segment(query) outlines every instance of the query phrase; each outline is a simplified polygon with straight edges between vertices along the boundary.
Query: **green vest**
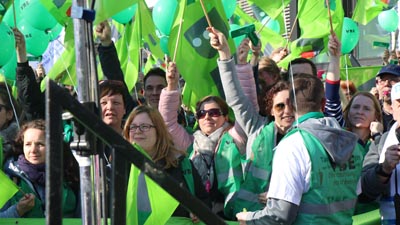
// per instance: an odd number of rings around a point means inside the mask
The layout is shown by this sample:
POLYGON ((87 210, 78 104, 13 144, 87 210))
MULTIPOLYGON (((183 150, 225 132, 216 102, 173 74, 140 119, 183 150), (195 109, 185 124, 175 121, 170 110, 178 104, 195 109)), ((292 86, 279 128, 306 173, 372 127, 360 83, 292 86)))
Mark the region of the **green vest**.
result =
POLYGON ((354 149, 351 159, 342 167, 338 165, 334 168, 330 161, 327 153, 319 141, 311 134, 305 130, 297 129, 293 129, 286 137, 296 132, 300 132, 303 139, 311 160, 311 169, 310 188, 308 192, 303 194, 300 204, 298 215, 294 224, 322 224, 326 225, 331 224, 352 224, 352 217, 357 197, 356 190, 357 183, 359 179, 361 171, 363 155, 358 148, 354 149))
MULTIPOLYGON (((35 196, 35 204, 33 208, 22 217, 27 218, 41 218, 45 217, 44 211, 45 209, 45 205, 40 199, 37 192, 33 190, 31 186, 24 179, 20 179, 19 185, 22 190, 26 193, 33 193, 35 196)), ((62 187, 63 211, 63 217, 73 217, 76 210, 77 204, 77 199, 74 192, 68 186, 65 182, 62 187)), ((18 191, 10 200, 12 205, 17 204, 20 199, 24 197, 21 191, 18 191)))
POLYGON ((231 219, 236 218, 236 213, 232 210, 235 204, 232 200, 233 195, 238 192, 243 181, 242 156, 233 139, 231 135, 227 132, 225 132, 220 139, 218 149, 215 155, 215 164, 214 166, 215 170, 215 174, 217 178, 218 190, 223 194, 225 202, 224 203, 224 212, 225 216, 231 219))
POLYGON ((273 151, 275 140, 275 128, 274 121, 263 127, 261 132, 254 141, 252 145, 252 152, 254 157, 252 161, 250 161, 247 167, 248 169, 245 175, 245 179, 240 188, 241 188, 235 201, 235 205, 233 211, 234 214, 241 212, 245 209, 248 211, 253 211, 262 210, 265 206, 265 204, 260 203, 258 199, 258 195, 267 191, 270 179, 272 169, 272 165, 273 151))

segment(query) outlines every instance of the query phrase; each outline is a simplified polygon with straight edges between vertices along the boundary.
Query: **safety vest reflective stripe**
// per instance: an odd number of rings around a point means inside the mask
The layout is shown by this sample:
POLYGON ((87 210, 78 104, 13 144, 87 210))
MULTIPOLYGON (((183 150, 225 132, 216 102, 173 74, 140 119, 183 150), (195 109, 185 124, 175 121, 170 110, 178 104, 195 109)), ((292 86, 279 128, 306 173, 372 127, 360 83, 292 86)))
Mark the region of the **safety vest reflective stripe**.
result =
POLYGON ((244 189, 240 189, 237 196, 238 199, 243 199, 249 202, 252 202, 259 203, 258 196, 259 195, 252 192, 248 191, 244 189))
POLYGON ((259 179, 266 180, 268 178, 269 178, 271 172, 270 171, 266 171, 265 169, 258 168, 252 165, 251 165, 248 172, 249 173, 254 177, 259 179))
POLYGON ((244 176, 242 174, 241 168, 230 168, 229 171, 222 173, 217 174, 217 178, 219 183, 223 183, 227 181, 229 178, 230 177, 240 177, 244 176))
POLYGON ((352 199, 348 200, 336 202, 335 202, 328 204, 322 204, 302 203, 300 206, 299 213, 310 214, 323 215, 327 215, 336 213, 342 211, 349 210, 353 209, 356 202, 356 199, 352 199))

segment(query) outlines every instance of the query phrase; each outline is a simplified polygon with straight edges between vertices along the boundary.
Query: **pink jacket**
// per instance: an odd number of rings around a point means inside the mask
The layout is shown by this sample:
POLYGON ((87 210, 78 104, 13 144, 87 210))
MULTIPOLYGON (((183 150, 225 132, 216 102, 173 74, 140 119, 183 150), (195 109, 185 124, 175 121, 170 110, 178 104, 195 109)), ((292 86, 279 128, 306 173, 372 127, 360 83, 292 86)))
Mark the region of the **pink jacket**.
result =
MULTIPOLYGON (((191 144, 192 144, 194 139, 193 135, 189 134, 184 127, 183 127, 177 122, 178 112, 181 102, 181 92, 178 90, 168 91, 164 88, 161 93, 160 97, 159 106, 159 110, 165 122, 169 132, 172 135, 175 146, 179 149, 186 151, 191 144)), ((257 97, 255 83, 252 68, 250 64, 245 64, 241 65, 236 65, 237 73, 241 85, 246 96, 251 100, 257 111, 259 111, 259 107, 257 101, 257 97)), ((241 127, 236 123, 228 132, 233 138, 236 144, 242 153, 245 153, 245 149, 247 138, 241 127)))

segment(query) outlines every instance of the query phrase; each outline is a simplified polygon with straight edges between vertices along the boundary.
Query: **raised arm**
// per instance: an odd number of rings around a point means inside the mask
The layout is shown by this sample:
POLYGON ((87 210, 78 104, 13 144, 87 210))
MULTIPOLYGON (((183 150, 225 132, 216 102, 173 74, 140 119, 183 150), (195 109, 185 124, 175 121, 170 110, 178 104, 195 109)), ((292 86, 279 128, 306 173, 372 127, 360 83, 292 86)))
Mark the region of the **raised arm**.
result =
POLYGON ((38 118, 45 119, 45 98, 44 93, 41 92, 40 87, 36 80, 35 74, 32 68, 30 67, 27 59, 26 46, 24 35, 16 28, 13 29, 16 43, 17 67, 16 78, 16 84, 18 88, 18 98, 22 109, 23 109, 26 120, 40 119, 38 118))
POLYGON ((109 80, 118 80, 123 82, 125 87, 124 95, 127 115, 137 104, 135 104, 130 94, 124 79, 124 75, 118 58, 117 51, 113 42, 111 39, 111 29, 107 21, 104 21, 96 26, 95 31, 98 38, 100 39, 101 43, 98 48, 100 63, 105 77, 109 80))
POLYGON ((344 126, 344 122, 340 96, 339 94, 340 88, 340 64, 341 44, 336 35, 337 34, 333 34, 329 36, 328 50, 329 48, 330 61, 328 67, 326 79, 325 83, 325 91, 326 103, 324 112, 326 116, 333 117, 338 121, 341 126, 344 126))
POLYGON ((235 118, 238 123, 244 130, 247 136, 249 136, 256 132, 261 126, 264 126, 267 121, 266 118, 259 116, 258 111, 250 102, 248 98, 246 97, 240 84, 237 76, 237 72, 230 51, 227 41, 223 33, 213 28, 209 28, 210 34, 210 43, 212 47, 218 51, 220 57, 218 61, 219 70, 225 94, 226 100, 229 106, 234 110, 235 118))
POLYGON ((162 91, 160 96, 159 107, 159 111, 163 118, 169 132, 172 136, 175 146, 179 149, 186 151, 193 142, 193 136, 188 133, 178 122, 178 113, 181 103, 181 93, 178 87, 179 75, 175 62, 170 62, 166 74, 167 86, 162 91))

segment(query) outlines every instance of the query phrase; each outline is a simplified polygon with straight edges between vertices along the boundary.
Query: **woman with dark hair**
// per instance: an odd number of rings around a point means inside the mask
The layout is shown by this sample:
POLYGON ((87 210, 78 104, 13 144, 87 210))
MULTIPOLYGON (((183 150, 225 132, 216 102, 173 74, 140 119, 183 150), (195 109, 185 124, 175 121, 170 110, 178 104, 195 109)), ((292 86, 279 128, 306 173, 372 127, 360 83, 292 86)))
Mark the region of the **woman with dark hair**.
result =
MULTIPOLYGON (((45 216, 45 206, 46 202, 45 189, 45 167, 46 152, 45 133, 45 120, 34 120, 22 125, 16 139, 14 151, 6 160, 4 167, 5 173, 20 187, 20 191, 11 198, 0 211, 2 217, 20 217, 39 218, 45 216)), ((64 166, 64 172, 65 180, 62 188, 63 194, 63 211, 64 217, 75 217, 78 204, 77 195, 78 187, 76 179, 71 179, 70 175, 74 168, 68 167, 69 163, 64 166)))
MULTIPOLYGON (((12 143, 18 131, 19 127, 18 121, 19 113, 19 106, 16 101, 12 95, 12 90, 10 86, 3 82, 0 82, 0 137, 1 141, 0 142, 0 146, 2 143, 3 152, 6 153, 12 151, 12 143)), ((1 159, 0 157, 0 164, 2 165, 1 159)))
MULTIPOLYGON (((177 114, 177 110, 180 105, 181 92, 178 87, 179 74, 175 63, 171 62, 168 67, 167 72, 167 87, 161 92, 159 110, 164 119, 169 131, 173 137, 175 145, 178 149, 187 150, 190 154, 190 158, 199 172, 206 190, 209 192, 213 205, 212 211, 223 217, 229 219, 235 219, 235 215, 232 210, 234 207, 233 202, 237 192, 243 179, 243 171, 242 164, 245 157, 245 143, 247 138, 242 129, 239 125, 229 120, 229 107, 223 99, 217 96, 206 96, 196 103, 195 116, 199 125, 199 129, 192 134, 188 132, 176 122, 177 114)), ((238 53, 238 63, 237 68, 241 75, 242 87, 251 100, 253 106, 258 108, 254 78, 251 65, 246 61, 249 50, 249 39, 245 39, 239 46, 238 53)))
MULTIPOLYGON (((135 108, 130 114, 126 121, 123 133, 124 138, 135 145, 135 147, 141 149, 143 153, 149 156, 153 161, 170 175, 179 183, 181 187, 188 189, 192 194, 201 200, 207 205, 209 205, 209 199, 201 182, 201 179, 198 173, 186 156, 187 153, 174 147, 173 141, 158 110, 150 106, 143 105, 135 108)), ((139 214, 146 214, 150 209, 145 208, 148 202, 139 202, 142 201, 148 201, 147 196, 143 197, 145 194, 144 189, 143 192, 138 191, 138 208, 139 214)), ((197 218, 186 210, 183 206, 179 205, 175 210, 172 216, 185 217, 191 217, 193 221, 197 221, 197 218)), ((139 186, 143 186, 144 180, 139 178, 138 183, 139 186)))
POLYGON ((266 107, 265 110, 267 117, 260 116, 258 110, 249 103, 249 98, 244 94, 239 81, 239 76, 234 65, 234 61, 230 52, 229 46, 224 34, 212 28, 209 29, 210 41, 211 46, 219 51, 219 56, 218 64, 225 95, 228 105, 232 108, 235 115, 236 122, 242 127, 248 138, 246 146, 246 157, 248 161, 244 170, 245 178, 241 184, 233 208, 234 213, 242 212, 244 208, 250 211, 263 209, 267 200, 266 195, 272 169, 273 150, 274 148, 291 127, 295 119, 292 105, 289 101, 289 86, 287 82, 279 81, 267 93, 264 99, 266 107), (270 120, 274 118, 275 121, 270 120))

